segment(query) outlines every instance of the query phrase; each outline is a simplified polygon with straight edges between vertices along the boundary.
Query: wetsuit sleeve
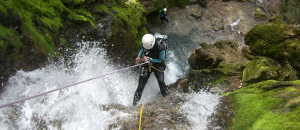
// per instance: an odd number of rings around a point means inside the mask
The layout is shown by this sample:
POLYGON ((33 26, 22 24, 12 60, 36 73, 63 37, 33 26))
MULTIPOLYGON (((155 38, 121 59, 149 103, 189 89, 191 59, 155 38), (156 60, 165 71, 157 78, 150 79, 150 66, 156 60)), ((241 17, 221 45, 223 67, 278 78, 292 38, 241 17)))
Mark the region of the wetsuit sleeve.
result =
POLYGON ((144 56, 144 48, 142 48, 139 50, 138 57, 140 57, 140 58, 144 56))
POLYGON ((154 63, 161 63, 165 61, 166 57, 166 50, 164 50, 160 52, 160 56, 159 59, 151 59, 150 61, 154 63))

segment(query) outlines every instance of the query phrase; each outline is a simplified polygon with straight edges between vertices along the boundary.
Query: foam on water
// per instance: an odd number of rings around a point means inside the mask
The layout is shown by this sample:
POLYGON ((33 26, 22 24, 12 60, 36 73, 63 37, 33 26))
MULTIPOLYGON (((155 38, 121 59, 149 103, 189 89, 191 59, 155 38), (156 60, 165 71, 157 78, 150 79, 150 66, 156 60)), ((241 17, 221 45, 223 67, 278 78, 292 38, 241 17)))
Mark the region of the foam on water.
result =
POLYGON ((187 117, 191 126, 191 129, 194 130, 203 130, 207 129, 208 119, 208 118, 214 111, 219 101, 219 96, 211 93, 203 92, 199 92, 201 93, 194 93, 187 96, 187 101, 183 104, 181 109, 182 109, 183 112, 187 117))

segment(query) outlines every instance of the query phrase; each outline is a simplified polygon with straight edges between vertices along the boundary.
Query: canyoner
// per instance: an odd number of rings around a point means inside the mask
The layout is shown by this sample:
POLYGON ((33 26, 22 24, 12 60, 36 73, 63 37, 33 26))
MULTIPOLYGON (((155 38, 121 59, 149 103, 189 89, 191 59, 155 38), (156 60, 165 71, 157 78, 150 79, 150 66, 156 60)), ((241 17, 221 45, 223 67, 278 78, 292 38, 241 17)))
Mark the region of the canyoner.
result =
POLYGON ((138 85, 134 95, 133 104, 135 106, 141 98, 143 91, 151 73, 154 72, 154 73, 159 85, 161 94, 165 97, 168 93, 167 86, 164 81, 164 70, 166 69, 166 65, 167 49, 167 42, 168 38, 167 35, 162 35, 158 33, 153 34, 145 34, 142 39, 142 46, 140 50, 136 59, 136 64, 138 64, 142 62, 147 62, 149 63, 141 66, 140 67, 140 73, 138 85))
POLYGON ((169 19, 167 17, 167 8, 164 8, 160 10, 159 13, 161 24, 165 23, 164 22, 164 21, 168 23, 169 23, 169 19))

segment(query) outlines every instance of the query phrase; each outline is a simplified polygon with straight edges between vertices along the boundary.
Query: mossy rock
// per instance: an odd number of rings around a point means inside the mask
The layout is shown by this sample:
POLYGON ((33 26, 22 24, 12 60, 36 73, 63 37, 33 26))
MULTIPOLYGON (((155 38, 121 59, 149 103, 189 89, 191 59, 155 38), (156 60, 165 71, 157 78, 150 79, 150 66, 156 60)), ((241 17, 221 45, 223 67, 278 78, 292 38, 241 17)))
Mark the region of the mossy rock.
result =
POLYGON ((274 22, 276 23, 268 23, 255 26, 246 36, 245 39, 245 43, 249 46, 251 51, 253 55, 264 56, 266 56, 274 59, 281 62, 289 62, 293 68, 294 68, 298 71, 300 71, 299 63, 300 59, 300 41, 299 39, 300 35, 298 31, 300 27, 297 27, 285 24, 278 22, 274 22))
POLYGON ((250 85, 240 89, 228 95, 233 99, 234 109, 234 115, 232 120, 230 129, 235 130, 292 130, 296 130, 300 129, 300 106, 299 102, 300 88, 299 90, 300 85, 299 81, 293 81, 289 82, 289 85, 286 83, 280 85, 280 81, 269 80, 271 81, 265 81, 250 85), (264 90, 263 86, 276 86, 278 84, 276 88, 264 90))
POLYGON ((112 35, 110 39, 109 37, 108 43, 109 42, 115 46, 108 48, 110 52, 112 52, 113 53, 115 57, 119 57, 122 59, 132 59, 136 56, 139 49, 141 45, 140 46, 142 36, 148 32, 146 28, 145 27, 146 23, 146 19, 144 16, 144 10, 143 6, 139 3, 128 2, 123 6, 114 6, 109 10, 111 11, 113 15, 113 19, 111 27, 112 31, 112 35))
POLYGON ((259 82, 265 80, 293 80, 297 79, 296 72, 293 68, 288 65, 284 66, 283 66, 279 64, 275 61, 270 58, 264 57, 257 57, 257 59, 253 60, 246 65, 244 71, 243 69, 243 74, 242 81, 245 83, 250 83, 259 82))
MULTIPOLYGON (((290 29, 288 26, 288 25, 278 22, 279 23, 269 23, 256 25, 250 32, 248 32, 245 38, 245 43, 250 46, 251 50, 255 51, 255 53, 261 54, 265 54, 258 50, 258 48, 258 47, 262 47, 264 46, 257 46, 257 47, 254 45, 261 41, 267 44, 268 45, 277 45, 284 41, 285 39, 289 38, 290 34, 290 29)), ((262 48, 259 48, 260 49, 262 50, 262 48)))
POLYGON ((219 41, 214 44, 210 44, 202 43, 200 48, 196 49, 189 58, 188 60, 191 67, 191 70, 188 76, 191 83, 195 86, 197 86, 193 88, 201 89, 205 86, 216 86, 220 84, 229 83, 231 76, 240 77, 242 70, 244 66, 249 60, 244 56, 242 49, 239 48, 239 44, 235 42, 231 41, 219 41))
POLYGON ((298 0, 286 0, 282 2, 281 7, 281 15, 283 16, 284 20, 288 22, 289 23, 297 24, 298 23, 299 25, 300 21, 300 1, 298 0))
POLYGON ((281 46, 279 47, 281 47, 284 54, 283 54, 288 60, 294 68, 298 71, 298 76, 300 73, 300 40, 288 40, 284 42, 283 42, 281 46))
POLYGON ((267 20, 268 18, 267 14, 260 8, 256 8, 255 12, 254 13, 255 18, 259 20, 267 20))
POLYGON ((192 69, 219 69, 220 71, 224 70, 224 74, 230 71, 239 70, 248 60, 249 59, 245 58, 241 49, 239 49, 239 45, 237 42, 229 41, 218 41, 214 44, 209 44, 203 43, 201 44, 201 48, 195 50, 189 58, 188 60, 190 65, 192 69))

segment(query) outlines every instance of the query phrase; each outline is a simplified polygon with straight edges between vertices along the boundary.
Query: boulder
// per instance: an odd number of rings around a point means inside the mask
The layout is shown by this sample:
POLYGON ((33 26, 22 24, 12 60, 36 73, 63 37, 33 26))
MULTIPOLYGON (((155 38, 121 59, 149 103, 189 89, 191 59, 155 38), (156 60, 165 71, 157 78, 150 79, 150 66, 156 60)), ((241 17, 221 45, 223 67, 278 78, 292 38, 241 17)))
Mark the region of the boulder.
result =
POLYGON ((266 56, 272 58, 273 58, 281 63, 288 62, 298 71, 300 71, 300 66, 299 68, 300 60, 300 42, 299 37, 300 39, 299 27, 285 24, 278 22, 274 22, 272 23, 268 23, 255 26, 246 36, 245 39, 245 43, 250 46, 249 47, 252 52, 253 55, 262 56, 266 56))
POLYGON ((242 49, 240 49, 238 43, 231 41, 219 41, 214 44, 208 45, 210 44, 203 43, 201 44, 201 48, 195 50, 189 58, 189 62, 192 69, 200 70, 203 69, 218 69, 218 70, 223 72, 224 73, 228 73, 233 72, 241 68, 241 66, 247 62, 248 61, 245 57, 243 53, 242 49))
POLYGON ((229 86, 224 89, 227 91, 233 90, 231 88, 235 89, 240 87, 239 78, 244 65, 248 62, 248 59, 246 58, 244 53, 249 53, 241 48, 238 43, 231 41, 219 41, 214 44, 210 44, 202 43, 200 48, 195 50, 189 58, 188 60, 191 66, 191 70, 188 76, 191 85, 193 90, 197 91, 201 89, 206 89, 208 90, 220 84, 229 84, 229 86))
POLYGON ((243 69, 243 74, 242 81, 247 84, 249 83, 253 83, 262 81, 267 80, 293 80, 297 79, 296 72, 293 68, 288 65, 283 66, 278 63, 270 58, 264 57, 259 57, 256 59, 251 61, 246 65, 244 71, 243 69))

